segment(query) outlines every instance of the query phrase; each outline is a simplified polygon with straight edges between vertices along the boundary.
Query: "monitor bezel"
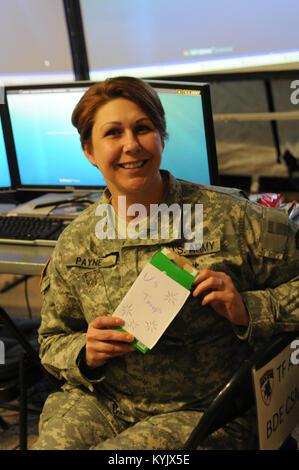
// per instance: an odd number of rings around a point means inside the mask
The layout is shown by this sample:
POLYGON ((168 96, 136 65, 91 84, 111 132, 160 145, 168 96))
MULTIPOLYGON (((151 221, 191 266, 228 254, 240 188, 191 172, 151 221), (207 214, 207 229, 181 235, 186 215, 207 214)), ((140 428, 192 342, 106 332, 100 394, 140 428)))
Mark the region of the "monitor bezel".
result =
POLYGON ((10 186, 0 186, 0 192, 5 192, 15 190, 18 186, 19 181, 18 174, 17 159, 16 161, 14 150, 14 144, 12 140, 12 135, 10 121, 6 101, 4 104, 0 104, 0 126, 2 126, 6 155, 11 183, 10 186))
MULTIPOLYGON (((14 186, 15 190, 28 191, 61 192, 95 191, 105 189, 107 185, 25 185, 21 183, 16 152, 7 99, 7 95, 12 91, 66 88, 88 88, 94 84, 101 82, 85 81, 79 81, 60 83, 62 82, 43 84, 9 85, 5 87, 5 104, 8 120, 8 125, 6 131, 9 143, 10 157, 14 178, 14 186)), ((208 83, 199 83, 184 81, 180 81, 152 79, 142 79, 157 89, 170 88, 174 89, 178 88, 188 90, 195 90, 200 91, 202 100, 203 117, 205 129, 208 163, 210 181, 209 185, 218 185, 218 167, 214 126, 211 101, 210 86, 208 83)))

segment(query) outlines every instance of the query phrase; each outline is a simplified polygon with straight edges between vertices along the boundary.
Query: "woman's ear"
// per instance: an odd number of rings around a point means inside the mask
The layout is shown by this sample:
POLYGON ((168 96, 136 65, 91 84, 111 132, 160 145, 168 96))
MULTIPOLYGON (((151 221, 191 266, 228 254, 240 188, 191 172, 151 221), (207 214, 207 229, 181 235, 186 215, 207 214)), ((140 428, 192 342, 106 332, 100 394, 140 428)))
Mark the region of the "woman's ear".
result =
POLYGON ((95 166, 96 166, 95 160, 92 153, 91 154, 91 150, 90 147, 86 144, 84 144, 83 149, 84 154, 86 157, 90 162, 91 163, 95 166))

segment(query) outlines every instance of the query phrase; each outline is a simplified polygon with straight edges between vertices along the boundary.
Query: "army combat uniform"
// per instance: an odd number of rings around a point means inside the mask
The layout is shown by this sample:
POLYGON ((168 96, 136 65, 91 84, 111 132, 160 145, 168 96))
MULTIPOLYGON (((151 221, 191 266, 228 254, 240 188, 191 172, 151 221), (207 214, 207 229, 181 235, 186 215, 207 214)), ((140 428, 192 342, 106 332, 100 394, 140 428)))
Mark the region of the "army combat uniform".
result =
MULTIPOLYGON (((299 249, 298 226, 279 211, 250 202, 236 190, 200 185, 177 180, 167 172, 162 172, 169 182, 169 190, 164 202, 169 206, 175 204, 203 204, 203 243, 198 249, 186 250, 184 235, 175 236, 171 229, 167 239, 156 238, 100 239, 96 236, 99 204, 109 203, 109 191, 105 191, 100 201, 86 209, 61 235, 40 286, 44 296, 40 334, 42 364, 56 377, 66 379, 62 389, 48 397, 41 417, 39 438, 33 449, 181 449, 192 430, 213 398, 252 351, 252 346, 281 331, 299 330, 299 249), (201 306, 200 298, 190 297, 155 346, 146 354, 136 351, 110 360, 90 374, 84 368, 84 350, 88 324, 99 315, 111 315, 146 264, 162 246, 167 246, 190 259, 197 270, 205 268, 227 273, 241 294, 249 314, 249 327, 238 327, 219 315, 209 306, 201 306)), ((257 445, 256 436, 257 432, 254 414, 250 413, 214 433, 207 441, 206 448, 253 448, 257 445)))

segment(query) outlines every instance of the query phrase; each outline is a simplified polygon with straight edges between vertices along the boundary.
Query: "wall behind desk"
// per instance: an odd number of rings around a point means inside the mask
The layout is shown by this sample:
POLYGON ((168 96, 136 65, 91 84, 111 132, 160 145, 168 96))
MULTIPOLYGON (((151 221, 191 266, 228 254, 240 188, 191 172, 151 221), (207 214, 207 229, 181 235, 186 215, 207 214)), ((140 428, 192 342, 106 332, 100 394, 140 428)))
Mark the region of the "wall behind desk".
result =
MULTIPOLYGON (((288 177, 288 171, 285 162, 277 163, 277 152, 271 128, 270 121, 246 122, 238 122, 232 121, 224 122, 214 121, 215 129, 219 170, 219 174, 252 175, 258 175, 284 177, 288 177)), ((234 113, 264 113, 269 111, 264 80, 248 80, 211 82, 211 93, 213 114, 234 113)), ((281 154, 288 150, 299 159, 299 121, 277 121, 278 134, 281 154)), ((295 91, 291 87, 292 79, 272 79, 271 85, 275 111, 299 111, 299 105, 294 105, 291 101, 291 94, 295 91)))
MULTIPOLYGON (((24 318, 29 318, 30 312, 31 310, 32 318, 40 318, 40 313, 42 302, 42 298, 39 287, 39 276, 32 276, 27 281, 27 295, 30 311, 28 311, 28 307, 26 299, 26 285, 24 282, 14 287, 8 291, 0 294, 0 305, 6 310, 9 315, 24 318)), ((0 274, 0 290, 4 288, 13 282, 22 278, 22 276, 0 274)))

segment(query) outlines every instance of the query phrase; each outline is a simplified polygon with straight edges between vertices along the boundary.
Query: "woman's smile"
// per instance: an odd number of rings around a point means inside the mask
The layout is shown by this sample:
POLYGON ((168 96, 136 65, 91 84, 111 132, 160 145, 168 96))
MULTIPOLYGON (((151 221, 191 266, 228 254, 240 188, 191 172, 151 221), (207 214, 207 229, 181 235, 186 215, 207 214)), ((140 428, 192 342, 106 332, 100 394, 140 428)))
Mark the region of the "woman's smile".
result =
POLYGON ((132 169, 137 169, 141 168, 145 165, 148 160, 146 159, 144 160, 142 160, 134 162, 121 163, 117 165, 120 166, 122 168, 131 170, 132 169))

